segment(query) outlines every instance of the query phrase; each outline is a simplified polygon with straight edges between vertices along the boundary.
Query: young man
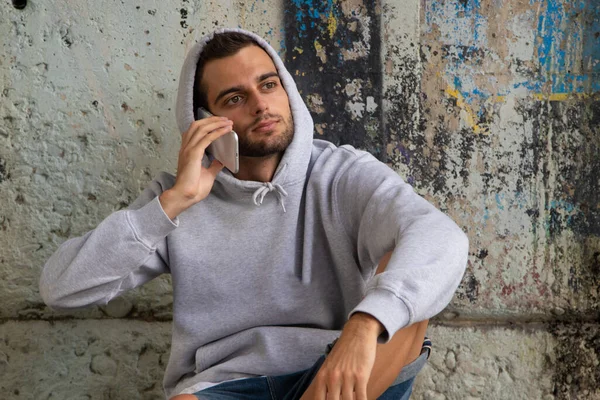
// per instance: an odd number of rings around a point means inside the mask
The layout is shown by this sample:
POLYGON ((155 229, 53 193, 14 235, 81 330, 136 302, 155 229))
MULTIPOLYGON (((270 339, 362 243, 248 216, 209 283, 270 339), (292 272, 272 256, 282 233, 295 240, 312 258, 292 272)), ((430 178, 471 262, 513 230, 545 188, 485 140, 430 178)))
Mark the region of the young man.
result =
POLYGON ((177 122, 183 135, 176 176, 161 172, 128 209, 111 214, 94 230, 65 242, 44 266, 39 290, 46 303, 53 308, 72 308, 105 303, 119 295, 164 273, 173 275, 173 331, 171 352, 163 383, 167 399, 342 399, 409 398, 414 377, 428 356, 421 350, 428 319, 446 307, 461 279, 466 265, 468 242, 463 232, 446 216, 423 199, 392 170, 366 152, 313 139, 313 122, 292 78, 273 49, 259 36, 232 28, 207 36, 190 51, 182 69, 177 102, 177 122), (205 153, 210 142, 233 129, 240 139, 240 171, 235 176, 205 153), (217 116, 195 121, 195 110, 201 105, 217 116))

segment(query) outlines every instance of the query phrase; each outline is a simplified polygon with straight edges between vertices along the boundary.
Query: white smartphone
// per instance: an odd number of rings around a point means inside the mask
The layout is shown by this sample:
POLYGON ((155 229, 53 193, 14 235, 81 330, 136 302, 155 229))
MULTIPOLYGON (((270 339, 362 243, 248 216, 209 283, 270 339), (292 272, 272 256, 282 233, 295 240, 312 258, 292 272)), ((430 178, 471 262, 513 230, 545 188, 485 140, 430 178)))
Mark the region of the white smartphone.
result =
MULTIPOLYGON (((234 174, 239 173, 239 150, 238 137, 236 132, 232 131, 226 134, 225 134, 218 138, 208 146, 207 151, 215 158, 219 161, 234 174)), ((197 118, 201 119, 213 116, 210 112, 202 107, 198 108, 197 118)))

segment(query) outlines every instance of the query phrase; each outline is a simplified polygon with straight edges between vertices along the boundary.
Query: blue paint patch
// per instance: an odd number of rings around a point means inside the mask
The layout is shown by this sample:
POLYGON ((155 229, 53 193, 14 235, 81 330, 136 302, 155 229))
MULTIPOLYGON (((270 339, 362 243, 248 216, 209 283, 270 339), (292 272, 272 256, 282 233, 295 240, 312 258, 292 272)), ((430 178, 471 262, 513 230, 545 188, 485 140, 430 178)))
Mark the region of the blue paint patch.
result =
POLYGON ((553 200, 545 206, 545 210, 550 213, 557 213, 562 216, 567 215, 565 222, 567 227, 571 226, 575 220, 583 214, 581 210, 577 206, 570 202, 565 200, 553 200))
POLYGON ((572 0, 529 0, 532 9, 540 8, 541 12, 537 19, 536 36, 531 45, 535 46, 534 53, 537 57, 539 70, 531 72, 535 75, 526 77, 515 77, 515 82, 500 88, 495 93, 473 86, 473 76, 481 72, 481 64, 489 48, 487 41, 487 30, 489 17, 481 15, 481 0, 454 2, 436 0, 426 3, 424 12, 427 29, 432 30, 434 26, 440 31, 440 38, 445 50, 446 69, 445 73, 448 80, 462 96, 467 104, 484 101, 493 96, 506 96, 515 91, 524 88, 531 94, 547 93, 549 89, 551 94, 594 94, 600 92, 600 1, 572 0))
POLYGON ((553 208, 554 209, 559 208, 564 210, 569 213, 571 213, 576 209, 575 205, 567 201, 563 200, 552 200, 549 205, 546 205, 546 210, 553 208))
POLYGON ((302 37, 306 35, 306 27, 305 23, 307 18, 311 19, 310 23, 310 27, 313 28, 321 23, 321 17, 324 16, 327 18, 332 14, 337 17, 338 11, 336 6, 335 8, 334 0, 321 1, 305 0, 291 0, 290 2, 296 10, 295 19, 298 22, 304 22, 300 27, 300 31, 298 31, 299 37, 302 37))
POLYGON ((540 67, 540 85, 534 85, 537 92, 541 91, 541 87, 549 82, 552 94, 586 93, 591 94, 600 91, 600 37, 600 2, 553 0, 532 0, 532 4, 539 3, 546 11, 539 16, 536 41, 539 45, 536 50, 540 67))
POLYGON ((497 208, 500 210, 504 210, 505 208, 503 204, 503 202, 504 194, 502 194, 496 193, 495 197, 496 203, 497 208))

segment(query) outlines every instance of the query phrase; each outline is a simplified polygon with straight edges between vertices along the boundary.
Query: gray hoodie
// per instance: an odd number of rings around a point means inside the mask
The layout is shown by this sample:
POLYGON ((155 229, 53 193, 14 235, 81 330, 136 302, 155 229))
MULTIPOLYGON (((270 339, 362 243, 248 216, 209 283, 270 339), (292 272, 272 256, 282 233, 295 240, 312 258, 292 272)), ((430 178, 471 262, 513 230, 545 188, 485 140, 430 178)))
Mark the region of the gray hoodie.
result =
MULTIPOLYGON (((163 382, 166 398, 182 393, 191 393, 223 381, 256 376, 285 374, 309 368, 339 334, 345 322, 354 312, 365 312, 377 318, 386 329, 378 340, 385 343, 398 329, 436 315, 449 303, 463 275, 467 263, 468 239, 456 224, 420 196, 391 169, 366 152, 313 139, 313 122, 292 78, 273 48, 255 34, 236 29, 227 29, 247 34, 256 40, 272 58, 289 97, 294 124, 294 136, 270 183, 238 180, 225 169, 218 175, 210 195, 171 220, 164 212, 157 196, 174 185, 175 176, 161 172, 128 208, 109 215, 96 229, 64 242, 45 264, 41 277, 40 294, 53 310, 107 304, 110 300, 164 273, 171 273, 173 287, 173 323, 171 351, 163 382), (393 250, 393 255, 384 273, 374 276, 377 265, 384 253, 393 250)), ((194 119, 193 88, 197 60, 211 33, 191 49, 181 71, 176 112, 179 130, 185 133, 194 119)))

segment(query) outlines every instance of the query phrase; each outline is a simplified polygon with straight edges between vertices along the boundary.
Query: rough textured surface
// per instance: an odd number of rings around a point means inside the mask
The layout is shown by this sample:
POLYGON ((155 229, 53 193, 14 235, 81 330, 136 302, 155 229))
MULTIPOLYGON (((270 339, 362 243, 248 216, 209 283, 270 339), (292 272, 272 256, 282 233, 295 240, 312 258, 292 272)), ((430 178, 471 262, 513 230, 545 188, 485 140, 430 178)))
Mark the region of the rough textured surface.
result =
MULTIPOLYGON (((139 3, 104 1, 67 4, 41 1, 29 3, 21 12, 7 5, 0 8, 0 36, 3 50, 0 54, 0 211, 0 282, 6 282, 0 293, 0 318, 46 318, 52 316, 41 302, 37 288, 41 267, 58 245, 70 237, 81 235, 93 228, 109 214, 127 206, 160 170, 175 172, 180 141, 174 118, 175 93, 181 65, 188 48, 200 37, 219 26, 241 25, 262 35, 278 49, 282 41, 281 27, 282 9, 280 5, 261 2, 173 2, 148 1, 139 3)), ((126 298, 132 303, 131 316, 170 318, 170 281, 162 277, 126 298)), ((79 317, 101 317, 103 313, 94 308, 73 313, 79 317)))
POLYGON ((278 48, 292 71, 315 119, 315 136, 368 149, 396 170, 421 194, 446 212, 470 235, 471 251, 468 269, 455 299, 430 330, 437 351, 415 387, 415 399, 599 399, 600 230, 600 4, 594 1, 539 0, 409 1, 332 0, 238 1, 115 2, 111 1, 63 3, 40 0, 19 11, 7 4, 0 8, 0 256, 0 389, 11 398, 104 399, 161 398, 160 383, 168 350, 172 300, 169 276, 162 277, 102 307, 55 313, 42 304, 37 287, 41 266, 61 242, 94 228, 107 214, 127 206, 160 169, 174 173, 180 142, 172 111, 179 69, 188 48, 205 33, 218 26, 238 26, 258 32, 278 48))
MULTIPOLYGON (((168 358, 170 339, 170 324, 122 320, 76 320, 55 322, 37 321, 22 322, 10 321, 0 325, 0 388, 5 399, 158 399, 163 397, 160 383, 168 358)), ((413 398, 417 400, 510 399, 555 399, 554 393, 569 392, 573 399, 597 399, 599 395, 597 381, 588 381, 583 377, 597 372, 598 360, 582 354, 585 350, 598 345, 598 325, 576 329, 566 326, 556 327, 560 332, 558 337, 543 326, 502 328, 433 326, 427 333, 434 338, 434 349, 428 364, 418 377, 413 398), (583 361, 577 371, 571 371, 565 378, 574 383, 570 389, 555 385, 554 376, 548 372, 570 362, 569 357, 583 361), (568 340, 576 332, 576 339, 568 340)))
POLYGON ((427 334, 434 338, 434 348, 427 367, 422 372, 416 381, 413 399, 425 400, 504 399, 554 399, 553 393, 554 389, 553 376, 548 374, 548 370, 556 366, 557 360, 554 350, 557 345, 557 339, 544 329, 535 329, 518 327, 510 328, 470 327, 431 327, 427 334))
POLYGON ((418 187, 446 209, 470 233, 472 254, 469 269, 455 304, 465 312, 494 311, 528 317, 549 317, 554 314, 596 319, 599 309, 597 259, 600 248, 598 224, 600 199, 599 195, 600 141, 597 100, 600 87, 600 47, 599 30, 600 6, 594 2, 553 1, 508 1, 499 9, 496 1, 455 2, 441 1, 427 2, 422 11, 422 60, 423 64, 422 97, 423 130, 410 140, 413 150, 404 160, 418 187))
POLYGON ((61 399, 101 400, 108 399, 163 399, 162 378, 168 360, 171 332, 170 323, 150 323, 138 321, 112 320, 75 320, 59 322, 33 321, 25 322, 8 321, 0 325, 0 387, 3 399, 61 399))

